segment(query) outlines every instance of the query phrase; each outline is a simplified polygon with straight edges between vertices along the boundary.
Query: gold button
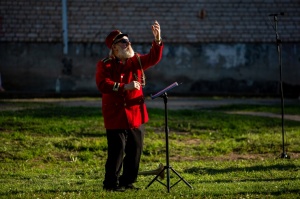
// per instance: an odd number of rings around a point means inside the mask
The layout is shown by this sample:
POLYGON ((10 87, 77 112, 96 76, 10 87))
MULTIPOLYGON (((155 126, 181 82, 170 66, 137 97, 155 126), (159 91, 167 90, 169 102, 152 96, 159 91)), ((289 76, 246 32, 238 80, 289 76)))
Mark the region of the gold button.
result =
POLYGON ((124 103, 124 106, 126 106, 126 103, 124 103))

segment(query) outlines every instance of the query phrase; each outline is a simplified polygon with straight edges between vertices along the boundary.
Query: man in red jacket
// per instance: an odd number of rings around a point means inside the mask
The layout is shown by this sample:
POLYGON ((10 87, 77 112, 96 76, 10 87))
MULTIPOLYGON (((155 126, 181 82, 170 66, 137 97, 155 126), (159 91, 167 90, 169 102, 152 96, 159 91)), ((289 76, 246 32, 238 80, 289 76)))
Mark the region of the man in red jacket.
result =
POLYGON ((96 82, 98 90, 102 93, 102 110, 106 132, 108 147, 108 155, 105 167, 105 178, 103 182, 103 188, 107 190, 118 191, 123 191, 126 189, 136 189, 133 185, 137 178, 141 154, 142 154, 144 134, 143 126, 148 120, 148 115, 144 100, 142 87, 146 85, 144 71, 159 62, 162 57, 163 45, 161 39, 161 31, 159 23, 156 20, 152 26, 152 30, 154 37, 149 54, 141 55, 134 52, 127 35, 117 30, 112 31, 106 38, 105 43, 110 50, 109 57, 102 60, 97 63, 96 76, 96 82), (123 167, 123 174, 119 177, 122 167, 123 167))

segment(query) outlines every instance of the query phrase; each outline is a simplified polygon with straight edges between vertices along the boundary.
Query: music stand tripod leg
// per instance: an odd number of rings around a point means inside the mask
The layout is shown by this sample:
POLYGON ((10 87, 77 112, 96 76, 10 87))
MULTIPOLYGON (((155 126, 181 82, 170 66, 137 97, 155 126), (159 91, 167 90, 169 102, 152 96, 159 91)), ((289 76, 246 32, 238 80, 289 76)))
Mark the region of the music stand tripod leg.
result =
POLYGON ((165 171, 166 167, 164 165, 164 169, 155 176, 151 182, 147 185, 145 189, 146 189, 156 180, 162 184, 165 185, 163 183, 156 179, 161 175, 161 173, 165 171))
MULTIPOLYGON (((180 179, 181 180, 188 186, 192 189, 194 188, 181 176, 181 175, 171 167, 171 169, 180 179)), ((175 185, 174 183, 173 187, 175 185)), ((178 182, 179 182, 179 181, 178 180, 178 182)))

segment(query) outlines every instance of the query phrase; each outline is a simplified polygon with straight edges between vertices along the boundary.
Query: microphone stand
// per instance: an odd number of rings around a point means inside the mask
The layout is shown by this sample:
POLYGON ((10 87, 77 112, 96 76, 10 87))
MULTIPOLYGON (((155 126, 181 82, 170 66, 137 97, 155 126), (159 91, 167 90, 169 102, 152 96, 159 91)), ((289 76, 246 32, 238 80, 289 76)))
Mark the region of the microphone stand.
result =
POLYGON ((278 18, 277 14, 274 14, 273 17, 275 25, 276 42, 278 55, 279 62, 280 76, 280 83, 281 101, 281 117, 282 135, 282 151, 281 158, 291 158, 286 154, 285 143, 285 139, 284 122, 284 98, 283 91, 282 74, 282 54, 281 43, 281 39, 279 38, 278 29, 277 31, 278 23, 278 18))
POLYGON ((175 87, 179 85, 177 84, 179 83, 175 82, 174 83, 162 90, 156 94, 155 95, 151 95, 151 98, 154 99, 158 97, 162 97, 164 99, 165 127, 165 131, 166 151, 166 165, 165 165, 163 170, 159 172, 151 182, 147 185, 146 189, 155 181, 157 181, 166 187, 169 193, 171 188, 177 184, 181 181, 182 181, 188 186, 191 188, 193 187, 177 172, 170 166, 169 159, 169 142, 168 137, 169 133, 168 122, 168 118, 167 103, 168 99, 167 95, 167 91, 170 90, 175 87), (170 170, 176 174, 180 179, 181 180, 179 180, 171 186, 170 185, 170 170), (167 170, 167 184, 165 184, 159 180, 158 181, 158 177, 166 170, 167 170))

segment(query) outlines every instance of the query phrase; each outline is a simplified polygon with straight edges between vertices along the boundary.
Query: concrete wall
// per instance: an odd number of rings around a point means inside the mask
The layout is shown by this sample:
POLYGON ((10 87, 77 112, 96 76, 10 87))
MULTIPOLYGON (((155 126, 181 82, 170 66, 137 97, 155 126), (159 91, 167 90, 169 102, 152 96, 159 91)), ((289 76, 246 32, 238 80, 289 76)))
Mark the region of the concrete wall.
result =
MULTIPOLYGON (((219 94, 230 95, 276 95, 280 94, 279 83, 280 70, 276 45, 272 43, 239 43, 235 44, 221 43, 200 43, 180 45, 166 43, 162 61, 150 70, 146 71, 147 83, 145 90, 147 94, 155 92, 176 81, 183 84, 169 92, 179 95, 215 95, 219 94)), ((0 43, 0 70, 3 86, 7 92, 34 92, 55 93, 57 79, 60 78, 60 93, 69 93, 83 92, 93 94, 98 93, 95 84, 94 76, 96 63, 108 54, 108 49, 101 43, 69 43, 69 57, 63 56, 61 43, 0 43)), ((282 45, 282 77, 284 84, 284 94, 288 96, 298 96, 300 92, 300 43, 288 43, 282 45)), ((134 50, 141 53, 147 53, 151 44, 133 44, 134 50)))

